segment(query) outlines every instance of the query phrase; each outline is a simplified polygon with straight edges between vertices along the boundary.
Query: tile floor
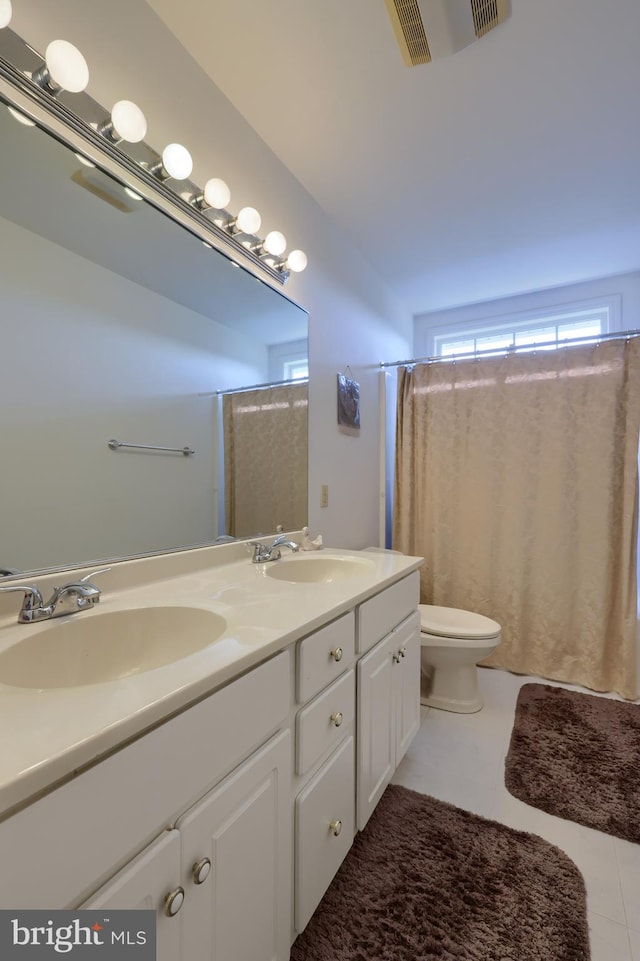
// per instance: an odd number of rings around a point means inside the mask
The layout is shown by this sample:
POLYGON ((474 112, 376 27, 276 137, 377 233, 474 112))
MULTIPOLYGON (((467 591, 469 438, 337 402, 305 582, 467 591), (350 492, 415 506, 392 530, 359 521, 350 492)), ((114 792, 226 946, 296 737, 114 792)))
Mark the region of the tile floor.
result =
POLYGON ((529 806, 511 796, 504 786, 504 760, 508 748, 517 696, 522 684, 541 679, 511 675, 502 671, 479 667, 479 682, 486 704, 477 714, 465 715, 424 708, 421 728, 396 772, 394 782, 454 804, 517 829, 538 834, 561 848, 573 859, 585 878, 592 961, 640 961, 640 845, 630 843, 545 813, 529 806))

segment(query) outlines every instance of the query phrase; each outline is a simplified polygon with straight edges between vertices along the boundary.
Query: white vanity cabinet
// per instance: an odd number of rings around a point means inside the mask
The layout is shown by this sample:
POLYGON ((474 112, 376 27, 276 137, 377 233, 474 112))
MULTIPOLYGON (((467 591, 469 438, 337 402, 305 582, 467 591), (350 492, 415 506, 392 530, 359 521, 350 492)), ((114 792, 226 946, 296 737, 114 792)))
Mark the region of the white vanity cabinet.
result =
POLYGON ((419 576, 415 571, 362 603, 354 611, 298 643, 296 655, 296 687, 298 703, 310 697, 297 712, 295 721, 296 739, 294 793, 295 840, 294 877, 294 932, 302 932, 349 850, 356 832, 364 827, 420 724, 420 711, 419 576))
POLYGON ((182 912, 183 940, 182 961, 281 961, 288 956, 290 925, 291 852, 290 775, 291 740, 289 731, 283 731, 178 820, 176 825, 181 838, 182 884, 187 892, 182 912))
POLYGON ((295 722, 296 739, 294 794, 294 936, 304 929, 351 846, 355 832, 355 721, 356 701, 355 678, 355 614, 350 612, 299 642, 296 653, 296 700, 304 705, 296 711, 295 722))
POLYGON ((369 649, 357 664, 358 709, 357 720, 358 741, 357 764, 357 829, 363 829, 420 725, 420 619, 416 609, 418 582, 410 576, 363 604, 359 612, 359 649, 369 649), (371 647, 371 639, 395 622, 396 626, 371 647))
POLYGON ((315 627, 305 636, 303 621, 283 648, 194 703, 140 734, 123 719, 121 745, 0 821, 0 908, 89 908, 97 912, 140 907, 157 911, 157 961, 288 961, 291 942, 308 922, 351 847, 356 831, 363 828, 419 725, 420 661, 417 572, 398 575, 397 579, 382 590, 345 596, 330 620, 329 605, 308 619, 315 627))
POLYGON ((145 907, 157 909, 158 959, 189 961, 194 958, 236 961, 238 954, 229 939, 234 925, 230 905, 234 905, 236 919, 245 915, 250 921, 233 933, 244 940, 246 961, 281 961, 287 957, 290 924, 291 828, 291 734, 287 726, 291 702, 290 652, 285 650, 0 823, 0 904, 4 908, 145 907), (248 950, 247 929, 252 932, 253 954, 248 950))
POLYGON ((157 911, 157 961, 236 961, 240 957, 249 961, 278 961, 287 957, 289 943, 290 833, 290 733, 284 730, 242 764, 221 783, 175 821, 175 828, 163 834, 87 901, 82 908, 147 908, 157 911))

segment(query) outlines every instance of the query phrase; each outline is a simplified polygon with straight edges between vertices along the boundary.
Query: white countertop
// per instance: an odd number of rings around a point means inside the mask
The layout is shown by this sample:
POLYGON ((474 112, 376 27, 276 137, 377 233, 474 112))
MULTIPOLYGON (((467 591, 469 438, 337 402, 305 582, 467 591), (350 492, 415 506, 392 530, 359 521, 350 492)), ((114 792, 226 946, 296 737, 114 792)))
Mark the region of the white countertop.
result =
MULTIPOLYGON (((225 619, 227 627, 222 636, 208 647, 168 665, 117 680, 75 687, 44 689, 9 686, 0 682, 0 817, 202 697, 421 566, 422 559, 389 552, 366 552, 325 549, 295 556, 295 564, 316 557, 353 557, 367 562, 362 574, 320 583, 290 583, 267 575, 269 566, 291 562, 286 555, 279 561, 256 565, 236 550, 200 552, 202 567, 149 581, 149 570, 166 575, 171 559, 127 562, 114 565, 113 590, 105 583, 100 603, 95 609, 67 616, 63 620, 99 617, 103 611, 174 605, 209 609, 225 619), (225 555, 233 560, 229 563, 219 562, 225 555), (136 586, 123 586, 130 579, 136 586)), ((16 624, 15 613, 0 619, 0 652, 25 639, 36 626, 16 624)), ((194 567, 197 559, 189 552, 175 554, 175 570, 180 570, 180 559, 186 557, 186 566, 194 567)), ((38 623, 38 631, 53 627, 64 618, 38 623)))

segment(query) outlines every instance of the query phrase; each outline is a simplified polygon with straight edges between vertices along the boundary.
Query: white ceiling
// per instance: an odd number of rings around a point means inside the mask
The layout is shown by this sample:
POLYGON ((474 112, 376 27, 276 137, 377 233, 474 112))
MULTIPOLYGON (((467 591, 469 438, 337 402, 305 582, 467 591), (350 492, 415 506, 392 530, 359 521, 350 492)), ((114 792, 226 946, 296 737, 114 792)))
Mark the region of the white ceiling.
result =
POLYGON ((454 55, 423 66, 405 67, 382 0, 180 0, 147 1, 244 117, 414 313, 467 303, 640 268, 640 202, 639 177, 640 3, 636 0, 511 0, 511 17, 486 37, 454 55))

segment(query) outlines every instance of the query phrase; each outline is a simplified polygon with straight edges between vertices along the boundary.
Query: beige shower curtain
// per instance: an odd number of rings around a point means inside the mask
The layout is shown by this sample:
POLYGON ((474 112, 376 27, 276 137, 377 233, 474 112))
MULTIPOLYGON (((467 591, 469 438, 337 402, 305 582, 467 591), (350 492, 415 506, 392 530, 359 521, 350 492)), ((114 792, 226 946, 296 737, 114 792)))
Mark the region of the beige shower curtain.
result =
POLYGON ((628 699, 638 697, 636 656, 637 614, 636 579, 638 436, 640 417, 640 337, 591 345, 456 362, 433 363, 399 371, 394 514, 394 548, 427 558, 421 574, 422 602, 467 609, 492 617, 502 625, 502 643, 486 664, 524 674, 577 683, 598 691, 616 691, 628 699))
POLYGON ((225 470, 225 503, 227 532, 235 536, 247 536, 274 531, 279 524, 286 530, 297 530, 307 523, 308 388, 306 383, 284 385, 223 395, 223 423, 225 470))

